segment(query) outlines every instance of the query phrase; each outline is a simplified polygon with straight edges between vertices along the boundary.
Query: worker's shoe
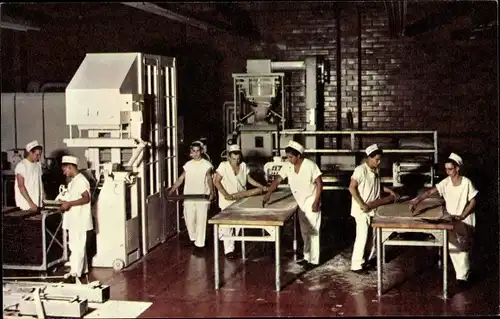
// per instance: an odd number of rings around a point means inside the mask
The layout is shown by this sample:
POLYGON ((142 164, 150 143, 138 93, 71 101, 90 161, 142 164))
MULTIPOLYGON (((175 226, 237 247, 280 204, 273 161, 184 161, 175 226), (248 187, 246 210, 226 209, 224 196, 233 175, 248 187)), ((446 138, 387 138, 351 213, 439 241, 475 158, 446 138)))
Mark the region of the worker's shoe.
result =
POLYGON ((360 269, 356 270, 352 270, 350 271, 359 275, 364 275, 368 274, 367 270, 363 269, 360 269))
POLYGON ((308 262, 304 267, 306 271, 308 271, 312 270, 320 265, 317 264, 313 264, 308 262))
POLYGON ((303 259, 299 261, 298 260, 297 264, 303 267, 306 267, 309 263, 310 262, 304 259, 303 259))
POLYGON ((234 251, 228 253, 226 253, 225 256, 227 259, 235 259, 237 257, 237 253, 234 251))
POLYGON ((192 253, 196 256, 202 256, 204 251, 204 247, 202 247, 194 246, 192 253))
POLYGON ((463 280, 457 279, 457 285, 459 289, 468 289, 470 286, 470 284, 468 280, 463 280))
POLYGON ((372 270, 376 268, 376 259, 372 259, 366 262, 362 265, 362 269, 368 271, 372 270))

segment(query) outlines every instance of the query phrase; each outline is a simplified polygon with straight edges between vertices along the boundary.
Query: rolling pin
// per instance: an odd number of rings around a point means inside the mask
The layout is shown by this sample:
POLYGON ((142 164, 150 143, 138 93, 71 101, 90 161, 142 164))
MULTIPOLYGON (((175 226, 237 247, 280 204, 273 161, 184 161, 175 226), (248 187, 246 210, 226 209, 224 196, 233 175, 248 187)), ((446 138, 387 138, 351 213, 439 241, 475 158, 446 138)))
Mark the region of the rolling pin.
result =
POLYGON ((395 196, 391 195, 385 197, 377 199, 373 201, 368 205, 370 209, 376 208, 376 207, 384 205, 391 203, 394 203, 396 199, 395 196))
POLYGON ((262 194, 263 192, 261 188, 254 188, 254 189, 242 191, 240 192, 231 194, 231 195, 235 200, 242 199, 242 198, 254 196, 262 194))

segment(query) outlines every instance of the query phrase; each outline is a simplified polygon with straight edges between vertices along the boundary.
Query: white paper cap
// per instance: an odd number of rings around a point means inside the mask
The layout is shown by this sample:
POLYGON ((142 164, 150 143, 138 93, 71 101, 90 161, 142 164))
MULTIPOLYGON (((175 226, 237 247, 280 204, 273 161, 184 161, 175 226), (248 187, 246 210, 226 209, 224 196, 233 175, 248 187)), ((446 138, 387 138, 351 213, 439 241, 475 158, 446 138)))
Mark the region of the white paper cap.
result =
POLYGON ((34 148, 39 146, 43 146, 36 140, 35 140, 31 142, 30 142, 27 144, 26 144, 25 148, 27 152, 29 152, 34 148))
POLYGON ((231 144, 233 145, 229 145, 228 150, 228 152, 232 152, 241 151, 241 149, 239 145, 237 144, 231 144))
POLYGON ((62 159, 62 164, 73 164, 77 166, 78 166, 78 158, 73 156, 63 156, 62 159))
POLYGON ((379 150, 379 148, 377 144, 373 144, 369 146, 365 149, 365 152, 368 157, 371 153, 372 153, 377 150, 379 150))
POLYGON ((455 153, 451 153, 449 157, 449 159, 451 159, 456 162, 459 166, 462 166, 463 165, 463 161, 461 157, 455 153))
POLYGON ((296 150, 300 153, 303 154, 304 150, 304 147, 299 143, 294 141, 290 141, 288 145, 288 147, 290 147, 296 150))

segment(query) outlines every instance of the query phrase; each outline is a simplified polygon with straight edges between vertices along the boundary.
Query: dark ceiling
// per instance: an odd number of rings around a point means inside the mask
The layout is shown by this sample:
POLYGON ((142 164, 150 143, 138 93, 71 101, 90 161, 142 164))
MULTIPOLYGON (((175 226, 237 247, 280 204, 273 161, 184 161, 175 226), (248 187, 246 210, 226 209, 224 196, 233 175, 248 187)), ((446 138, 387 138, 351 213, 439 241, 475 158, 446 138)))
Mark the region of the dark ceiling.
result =
MULTIPOLYGON (((392 29, 403 26, 404 36, 415 36, 449 25, 453 25, 452 38, 457 39, 475 37, 496 37, 498 9, 497 1, 357 1, 304 2, 274 1, 270 2, 256 1, 244 1, 240 2, 198 2, 194 3, 178 2, 154 2, 153 4, 182 16, 185 20, 177 20, 178 24, 195 20, 207 25, 211 28, 246 37, 259 38, 259 28, 255 24, 253 16, 272 11, 329 10, 334 10, 336 6, 350 6, 383 5, 390 19, 392 29)), ((131 10, 141 10, 119 3, 92 3, 3 3, 2 8, 2 21, 21 22, 25 21, 32 25, 40 27, 50 24, 55 24, 68 27, 76 23, 89 23, 106 20, 125 18, 130 15, 131 10)), ((145 17, 152 17, 154 13, 144 12, 145 17)), ((157 17, 161 19, 170 19, 167 17, 157 17)))

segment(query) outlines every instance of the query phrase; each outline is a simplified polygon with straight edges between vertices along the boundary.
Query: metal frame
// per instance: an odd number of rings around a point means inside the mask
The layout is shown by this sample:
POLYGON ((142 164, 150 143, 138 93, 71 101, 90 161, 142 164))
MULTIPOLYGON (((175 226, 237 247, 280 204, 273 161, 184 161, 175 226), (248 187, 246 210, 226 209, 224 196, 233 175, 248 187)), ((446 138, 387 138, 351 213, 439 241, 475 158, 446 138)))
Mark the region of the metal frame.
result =
POLYGON ((385 245, 404 246, 439 247, 443 249, 439 251, 442 258, 442 265, 440 262, 439 265, 443 270, 443 298, 447 300, 448 296, 447 274, 448 268, 448 237, 447 228, 436 229, 420 228, 416 225, 412 225, 411 228, 407 227, 403 228, 386 227, 378 225, 372 225, 376 232, 377 273, 377 295, 382 297, 383 281, 383 263, 385 263, 385 245), (395 232, 403 233, 406 232, 428 233, 434 236, 436 240, 402 240, 388 239, 390 235, 395 232))
POLYGON ((1 268, 5 269, 30 270, 39 271, 47 271, 51 267, 58 264, 68 260, 67 241, 67 237, 63 228, 62 227, 63 221, 62 214, 58 212, 42 212, 41 226, 43 230, 42 234, 42 238, 43 260, 41 265, 31 265, 9 264, 3 263, 1 268), (54 214, 61 214, 61 219, 57 227, 55 232, 53 233, 47 228, 46 221, 47 216, 54 214), (48 254, 53 244, 56 244, 63 249, 63 253, 61 257, 56 259, 52 261, 48 261, 48 254), (60 232, 63 239, 61 243, 56 237, 60 232), (47 239, 50 239, 50 242, 47 246, 47 239))
MULTIPOLYGON (((434 164, 438 164, 438 140, 437 131, 368 131, 356 131, 352 130, 346 131, 308 131, 302 130, 288 129, 279 132, 282 136, 293 135, 313 135, 317 136, 322 135, 324 136, 329 135, 337 136, 348 135, 350 136, 350 147, 342 149, 323 149, 307 148, 307 144, 306 142, 304 154, 363 154, 365 149, 359 149, 355 146, 356 142, 356 137, 370 135, 370 136, 379 135, 383 136, 406 135, 432 135, 433 139, 433 149, 385 149, 383 150, 385 154, 393 153, 406 154, 429 154, 433 159, 434 164)), ((333 185, 324 185, 323 190, 344 190, 348 187, 333 185)), ((337 182, 337 178, 333 177, 323 177, 323 181, 326 183, 333 183, 337 182)), ((382 177, 382 183, 393 183, 395 176, 389 177, 382 177)), ((431 166, 431 183, 434 183, 433 170, 431 166)), ((278 148, 273 151, 283 152, 284 148, 278 148)), ((280 139, 279 138, 276 133, 276 139, 280 139)))
POLYGON ((219 241, 224 241, 224 239, 229 239, 241 242, 242 255, 242 259, 244 262, 246 258, 245 249, 245 241, 256 242, 275 242, 275 288, 277 292, 281 291, 281 268, 280 257, 281 253, 280 248, 281 243, 280 238, 280 228, 285 226, 287 221, 291 219, 293 223, 293 229, 294 237, 293 244, 294 258, 296 258, 297 244, 297 231, 296 227, 297 219, 297 210, 281 225, 274 226, 258 225, 236 224, 226 224, 222 221, 214 222, 214 264, 215 274, 215 288, 217 291, 220 287, 219 254, 219 241), (225 235, 219 236, 219 228, 233 228, 235 227, 241 227, 241 236, 227 236, 225 235), (263 235, 261 236, 246 236, 244 232, 244 228, 257 229, 262 229, 263 235), (266 231, 268 235, 265 234, 266 231))

